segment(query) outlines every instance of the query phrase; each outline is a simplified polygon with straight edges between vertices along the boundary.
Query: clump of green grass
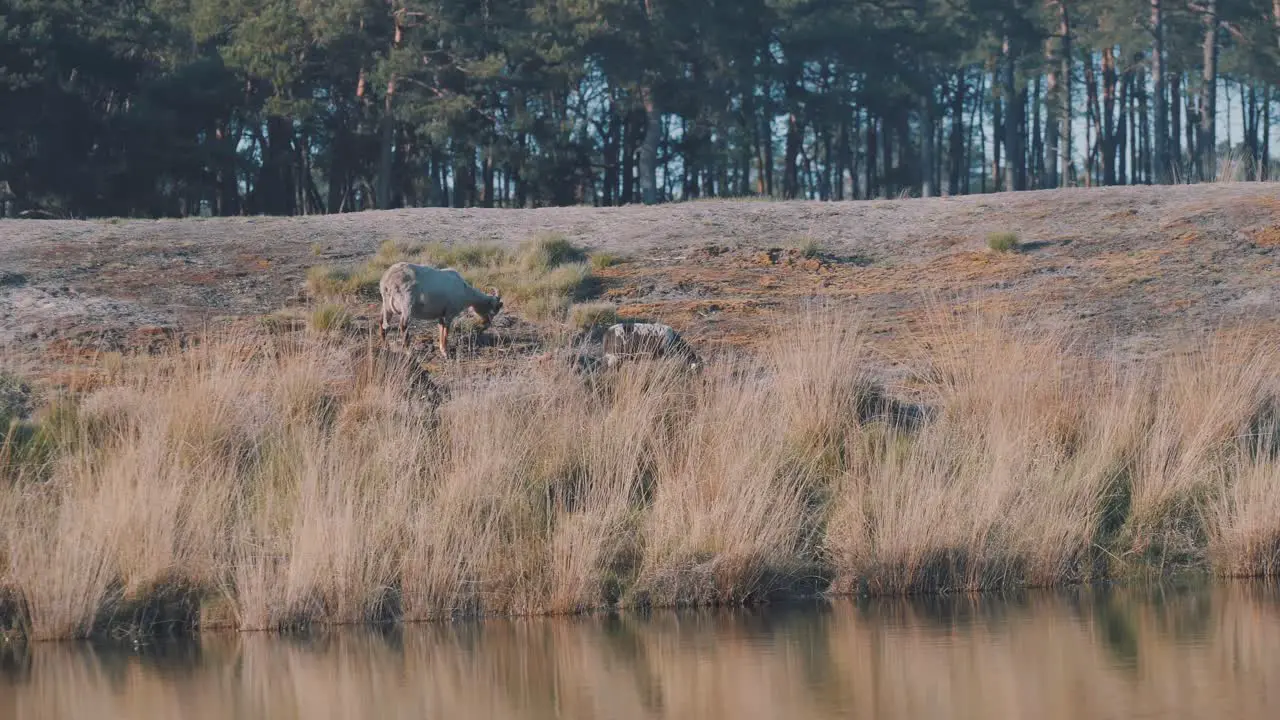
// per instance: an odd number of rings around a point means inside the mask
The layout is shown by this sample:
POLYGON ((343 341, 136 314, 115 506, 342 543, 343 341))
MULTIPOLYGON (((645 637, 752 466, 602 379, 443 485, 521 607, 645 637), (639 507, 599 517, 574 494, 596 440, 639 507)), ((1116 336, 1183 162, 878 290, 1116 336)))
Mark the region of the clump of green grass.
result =
POLYGON ((582 263, 587 260, 587 253, 560 234, 542 234, 527 242, 520 248, 518 254, 520 267, 527 271, 540 271, 547 272, 567 264, 582 263))
POLYGON ((595 327, 611 325, 619 321, 616 304, 607 302, 591 302, 575 304, 569 309, 569 322, 577 330, 585 330, 595 327))
POLYGON ((987 239, 987 245, 993 252, 1006 253, 1016 251, 1020 246, 1020 241, 1016 233, 1009 231, 1002 231, 988 234, 987 239))
POLYGON ((334 303, 324 303, 314 308, 309 314, 307 325, 312 332, 320 333, 341 332, 346 330, 352 325, 352 316, 345 306, 334 303))
POLYGON ((431 243, 418 252, 419 262, 437 267, 449 267, 460 270, 500 266, 509 261, 509 254, 504 248, 488 243, 474 243, 447 245, 440 243, 431 243))
POLYGON ((22 417, 26 413, 31 395, 31 390, 28 384, 15 375, 0 371, 0 432, 7 426, 10 419, 22 417))
POLYGON ((388 238, 381 243, 373 258, 369 261, 368 265, 379 268, 380 272, 397 262, 409 260, 414 255, 421 251, 421 246, 416 244, 401 242, 388 238))
POLYGON ((520 306, 522 313, 532 320, 543 322, 560 322, 566 319, 572 301, 564 295, 546 294, 533 296, 521 301, 520 306))
POLYGON ((514 301, 522 314, 539 321, 564 321, 573 301, 582 298, 590 287, 593 279, 587 253, 561 236, 540 235, 525 243, 514 254, 489 244, 460 245, 428 248, 423 252, 439 260, 446 259, 473 285, 486 291, 496 287, 504 297, 514 301))
POLYGON ((370 261, 354 266, 342 267, 321 265, 310 268, 307 275, 306 286, 311 295, 319 299, 334 301, 354 298, 365 301, 378 299, 381 276, 391 265, 397 262, 408 260, 421 250, 420 246, 389 240, 385 240, 370 261))
POLYGON ((557 267, 546 272, 529 272, 518 279, 518 284, 509 291, 516 300, 542 296, 559 296, 571 299, 575 297, 591 277, 590 268, 584 263, 574 263, 557 267))
POLYGON ((822 245, 816 238, 810 237, 803 237, 795 240, 791 246, 802 257, 806 259, 811 259, 819 257, 822 253, 822 245))
POLYGON ((25 473, 28 477, 37 478, 46 474, 50 469, 50 460, 58 453, 67 451, 84 434, 78 407, 71 397, 57 397, 27 420, 15 415, 7 419, 0 418, 0 477, 8 476, 19 477, 25 473))
POLYGON ((592 269, 599 270, 614 266, 624 261, 623 256, 607 251, 599 251, 590 254, 589 261, 592 269))
POLYGON ((362 300, 370 300, 379 298, 378 287, 382 272, 386 269, 375 267, 371 263, 358 266, 345 268, 327 265, 313 266, 307 273, 306 285, 309 293, 316 298, 331 300, 354 298, 362 300))

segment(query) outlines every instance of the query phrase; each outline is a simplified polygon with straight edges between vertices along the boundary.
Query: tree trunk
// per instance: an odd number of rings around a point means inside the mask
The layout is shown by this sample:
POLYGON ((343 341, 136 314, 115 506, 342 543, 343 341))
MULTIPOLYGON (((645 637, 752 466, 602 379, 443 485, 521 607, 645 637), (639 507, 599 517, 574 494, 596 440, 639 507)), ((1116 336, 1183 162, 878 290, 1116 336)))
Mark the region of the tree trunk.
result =
POLYGON ((1101 115, 1098 96, 1098 86, 1092 53, 1086 59, 1084 77, 1086 88, 1086 106, 1089 120, 1086 129, 1086 184, 1092 186, 1096 180, 1096 158, 1101 139, 1103 137, 1101 115), (1092 131, 1092 142, 1090 142, 1090 131, 1092 131))
MULTIPOLYGON (((392 205, 392 184, 394 157, 395 124, 393 115, 394 97, 396 92, 397 78, 393 71, 388 80, 384 102, 383 114, 380 120, 380 154, 376 187, 376 205, 378 209, 389 209, 392 205)), ((401 45, 403 37, 402 15, 397 11, 396 0, 387 0, 394 19, 394 34, 391 51, 395 52, 401 45)))
MULTIPOLYGON (((1270 145, 1271 131, 1271 86, 1263 84, 1262 119, 1263 124, 1262 139, 1262 165, 1259 178, 1262 181, 1269 181, 1271 177, 1271 149, 1270 145)), ((1277 18, 1280 19, 1280 0, 1277 0, 1277 18)))
POLYGON ((219 192, 218 197, 218 214, 225 216, 239 215, 242 209, 237 170, 237 147, 240 137, 239 133, 232 133, 228 125, 220 123, 215 132, 217 144, 219 170, 218 175, 219 192))
POLYGON ((934 182, 935 148, 936 125, 934 88, 931 82, 927 87, 926 94, 922 104, 921 155, 921 197, 933 197, 937 195, 937 189, 934 182))
POLYGON ((750 185, 752 160, 754 152, 753 143, 748 140, 754 137, 755 120, 754 91, 742 92, 742 112, 740 116, 740 123, 741 139, 739 145, 739 173, 737 179, 737 194, 743 197, 748 196, 751 191, 750 185))
POLYGON ((1037 74, 1034 81, 1034 90, 1031 98, 1032 118, 1029 125, 1032 136, 1031 151, 1029 158, 1030 171, 1029 176, 1029 185, 1038 188, 1044 187, 1044 146, 1041 121, 1041 76, 1037 74))
POLYGON ((1232 109, 1231 86, 1230 77, 1221 79, 1222 93, 1224 95, 1226 120, 1225 124, 1226 136, 1226 148, 1229 155, 1231 154, 1235 146, 1233 142, 1232 133, 1232 109))
POLYGON ((948 193, 953 196, 961 193, 961 174, 965 158, 964 125, 964 109, 965 95, 967 83, 965 73, 957 73, 955 88, 951 100, 951 123, 949 143, 949 172, 948 193))
POLYGON ((1260 141, 1257 135, 1260 125, 1257 115, 1257 93, 1255 83, 1249 82, 1247 89, 1241 86, 1242 110, 1244 121, 1245 144, 1249 154, 1250 166, 1249 175, 1251 180, 1257 180, 1258 174, 1260 141))
POLYGON ((772 103, 768 103, 760 123, 761 127, 762 169, 765 196, 773 197, 775 192, 774 169, 774 141, 770 119, 772 115, 772 103))
POLYGON ((482 151, 482 189, 481 206, 485 208, 493 208, 495 205, 495 177, 492 144, 486 144, 482 151))
POLYGON ((798 162, 803 131, 803 121, 800 116, 798 107, 799 85, 800 81, 798 71, 795 77, 787 81, 786 92, 786 99, 788 118, 787 131, 785 139, 784 158, 783 198, 788 200, 797 198, 799 191, 799 177, 798 162))
POLYGON ((984 124, 985 90, 986 76, 984 72, 978 72, 975 93, 975 100, 966 133, 966 147, 962 181, 964 194, 970 194, 972 189, 972 179, 974 136, 974 128, 978 129, 984 159, 979 163, 981 176, 980 180, 982 189, 985 193, 985 131, 984 124))
POLYGON ((1109 186, 1116 184, 1116 158, 1117 142, 1115 122, 1116 84, 1117 79, 1113 49, 1107 46, 1101 52, 1102 80, 1102 101, 1102 123, 1099 141, 1102 163, 1102 184, 1109 186))
POLYGON ((641 97, 645 113, 645 131, 640 152, 639 165, 642 200, 644 204, 651 205, 658 202, 657 181, 657 160, 658 148, 661 137, 661 115, 655 101, 652 88, 644 85, 641 89, 641 97))
MULTIPOLYGON (((977 101, 975 110, 976 116, 975 122, 971 123, 971 127, 978 127, 979 144, 980 192, 985 194, 987 190, 987 175, 986 152, 987 145, 986 122, 986 100, 987 92, 986 88, 987 74, 984 68, 978 75, 977 101)), ((998 111, 992 123, 993 135, 998 122, 998 111)))
POLYGON ((527 206, 528 200, 527 184, 523 176, 523 163, 527 153, 528 143, 527 133, 519 133, 517 144, 518 150, 517 158, 511 169, 512 182, 514 186, 513 191, 513 203, 516 208, 523 208, 527 206))
POLYGON ((1140 73, 1138 83, 1139 135, 1141 142, 1139 153, 1144 183, 1150 185, 1153 181, 1153 156, 1151 144, 1152 136, 1150 118, 1149 97, 1145 80, 1140 73))
POLYGON ((1072 57, 1071 29, 1066 0, 1058 0, 1059 16, 1059 30, 1061 37, 1061 95, 1059 104, 1061 125, 1059 135, 1062 148, 1060 178, 1060 184, 1066 186, 1074 183, 1073 149, 1074 141, 1072 124, 1073 114, 1072 92, 1073 88, 1072 77, 1073 62, 1072 57))
MULTIPOLYGON (((1057 170, 1059 151, 1059 112, 1062 106, 1062 94, 1059 84, 1060 66, 1055 55, 1054 38, 1049 38, 1046 42, 1046 61, 1047 73, 1045 82, 1044 117, 1044 150, 1040 183, 1042 188, 1057 188, 1059 183, 1057 170)), ((1060 49, 1062 40, 1058 39, 1060 49)))
POLYGON ((1024 128, 1026 101, 1026 89, 1019 90, 1016 83, 1016 60, 1019 52, 1013 37, 1007 35, 1004 43, 1005 55, 1003 70, 1004 74, 1004 92, 1006 111, 1004 130, 1008 170, 1008 180, 1012 190, 1018 191, 1027 190, 1024 128))
POLYGON ((827 162, 831 168, 829 172, 833 200, 840 201, 845 199, 845 166, 848 154, 848 115, 842 115, 836 125, 829 150, 830 154, 827 162))
POLYGON ((877 120, 868 109, 866 143, 866 198, 871 199, 877 196, 879 191, 879 180, 877 170, 878 136, 877 127, 877 120))
POLYGON ((1153 45, 1151 67, 1153 81, 1154 123, 1153 135, 1154 143, 1154 168, 1157 184, 1167 184, 1171 182, 1168 123, 1168 105, 1166 104, 1164 42, 1163 0, 1151 0, 1151 25, 1153 36, 1153 45))
POLYGON ((620 135, 619 127, 622 120, 618 111, 618 102, 617 89, 611 85, 609 92, 609 103, 604 112, 604 118, 607 124, 603 146, 603 186, 602 201, 605 206, 613 206, 618 204, 619 155, 620 135))
POLYGON ((1184 104, 1186 119, 1184 130, 1187 147, 1188 173, 1189 179, 1196 180, 1201 176, 1202 160, 1198 142, 1200 138, 1199 127, 1200 123, 1196 105, 1198 96, 1193 93, 1189 74, 1184 84, 1184 104))
POLYGON ((1169 96, 1166 106, 1169 122, 1166 151, 1168 182, 1174 182, 1178 180, 1174 172, 1181 174, 1182 164, 1182 122, 1181 75, 1177 73, 1171 73, 1168 78, 1169 96))
POLYGON ((1203 19, 1204 30, 1202 50, 1203 51, 1202 82, 1200 95, 1198 144, 1201 155, 1201 166, 1200 181, 1213 180, 1217 173, 1216 150, 1216 107, 1218 50, 1217 39, 1218 27, 1217 0, 1206 0, 1203 19))
POLYGON ((1004 189, 1004 179, 1001 150, 1005 143, 1004 135, 1005 131, 1005 123, 1002 105, 1002 97, 996 89, 998 83, 993 71, 992 83, 993 89, 996 93, 993 98, 992 107, 992 141, 993 155, 991 175, 993 192, 999 192, 1004 189))
POLYGON ((629 110, 623 117, 621 160, 622 164, 621 177, 621 195, 618 204, 630 204, 635 202, 635 183, 637 150, 636 141, 637 132, 636 113, 629 110))
POLYGON ((898 166, 895 162, 894 149, 894 129, 896 125, 896 119, 892 116, 898 112, 896 108, 882 116, 881 123, 880 142, 882 151, 881 164, 881 174, 883 193, 886 198, 891 198, 896 194, 898 180, 897 175, 898 166))
POLYGON ((293 160, 296 156, 292 149, 294 129, 292 119, 271 115, 267 120, 267 129, 263 159, 253 191, 252 212, 273 215, 293 215, 296 209, 296 198, 293 168, 293 160))
POLYGON ((1128 184, 1128 172, 1130 167, 1128 161, 1128 128, 1130 115, 1128 111, 1128 107, 1131 99, 1130 94, 1131 76, 1127 72, 1120 76, 1118 91, 1118 114, 1115 135, 1114 146, 1116 158, 1116 184, 1128 184))

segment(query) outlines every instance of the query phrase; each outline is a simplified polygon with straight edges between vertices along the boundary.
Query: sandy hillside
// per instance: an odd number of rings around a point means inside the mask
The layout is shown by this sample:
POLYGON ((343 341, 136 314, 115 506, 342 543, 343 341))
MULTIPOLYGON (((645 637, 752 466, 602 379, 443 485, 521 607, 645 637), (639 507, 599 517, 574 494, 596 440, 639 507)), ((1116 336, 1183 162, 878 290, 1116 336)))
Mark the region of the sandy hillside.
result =
POLYGON ((980 303, 1041 326, 1084 330, 1130 358, 1168 349, 1173 340, 1226 324, 1272 329, 1280 310, 1280 184, 1241 184, 1026 192, 938 199, 828 203, 708 201, 653 207, 484 210, 424 209, 299 218, 240 218, 173 221, 0 221, 0 346, 8 363, 43 369, 33 358, 83 359, 100 350, 121 350, 198 328, 212 318, 255 315, 306 302, 302 281, 310 265, 362 261, 384 240, 517 242, 553 230, 592 248, 608 248, 632 259, 604 272, 602 292, 627 314, 669 321, 705 347, 752 343, 764 321, 818 296, 848 300, 862 312, 874 337, 890 346, 924 317, 930 297, 948 305, 980 303), (994 254, 985 247, 988 232, 1015 231, 1025 247, 1018 253, 994 254), (810 237, 823 249, 817 260, 782 251, 810 237))

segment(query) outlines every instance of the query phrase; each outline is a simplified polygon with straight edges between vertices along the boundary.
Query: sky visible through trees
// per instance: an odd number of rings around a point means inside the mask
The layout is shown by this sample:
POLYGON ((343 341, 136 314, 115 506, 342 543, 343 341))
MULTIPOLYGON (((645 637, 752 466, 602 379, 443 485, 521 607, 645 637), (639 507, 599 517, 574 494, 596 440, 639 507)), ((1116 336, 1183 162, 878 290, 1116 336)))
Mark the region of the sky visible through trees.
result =
POLYGON ((650 203, 718 197, 842 200, 1080 186, 1271 179, 1280 103, 1280 0, 0 0, 0 214, 41 217, 315 214, 416 206, 517 207, 650 203))

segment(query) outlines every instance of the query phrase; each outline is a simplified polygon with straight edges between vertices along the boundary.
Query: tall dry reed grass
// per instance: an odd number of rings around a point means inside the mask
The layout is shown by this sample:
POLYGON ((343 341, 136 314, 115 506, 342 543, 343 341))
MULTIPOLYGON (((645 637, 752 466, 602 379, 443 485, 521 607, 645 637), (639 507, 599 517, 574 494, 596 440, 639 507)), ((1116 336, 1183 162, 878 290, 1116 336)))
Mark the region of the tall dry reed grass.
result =
POLYGON ((120 361, 105 386, 59 411, 46 453, 6 447, 0 490, 0 591, 9 621, 33 638, 82 637, 106 630, 225 625, 247 630, 492 613, 572 612, 608 606, 738 603, 799 589, 887 593, 1059 584, 1151 568, 1208 567, 1232 575, 1271 574, 1280 569, 1280 517, 1272 345, 1227 338, 1154 365, 1128 368, 1057 337, 1032 337, 997 323, 943 323, 923 347, 911 405, 905 393, 877 386, 866 370, 881 359, 836 315, 814 314, 781 332, 754 357, 718 360, 700 375, 660 363, 587 378, 560 367, 530 363, 502 376, 456 374, 441 387, 402 357, 318 334, 228 334, 168 356, 120 361))

